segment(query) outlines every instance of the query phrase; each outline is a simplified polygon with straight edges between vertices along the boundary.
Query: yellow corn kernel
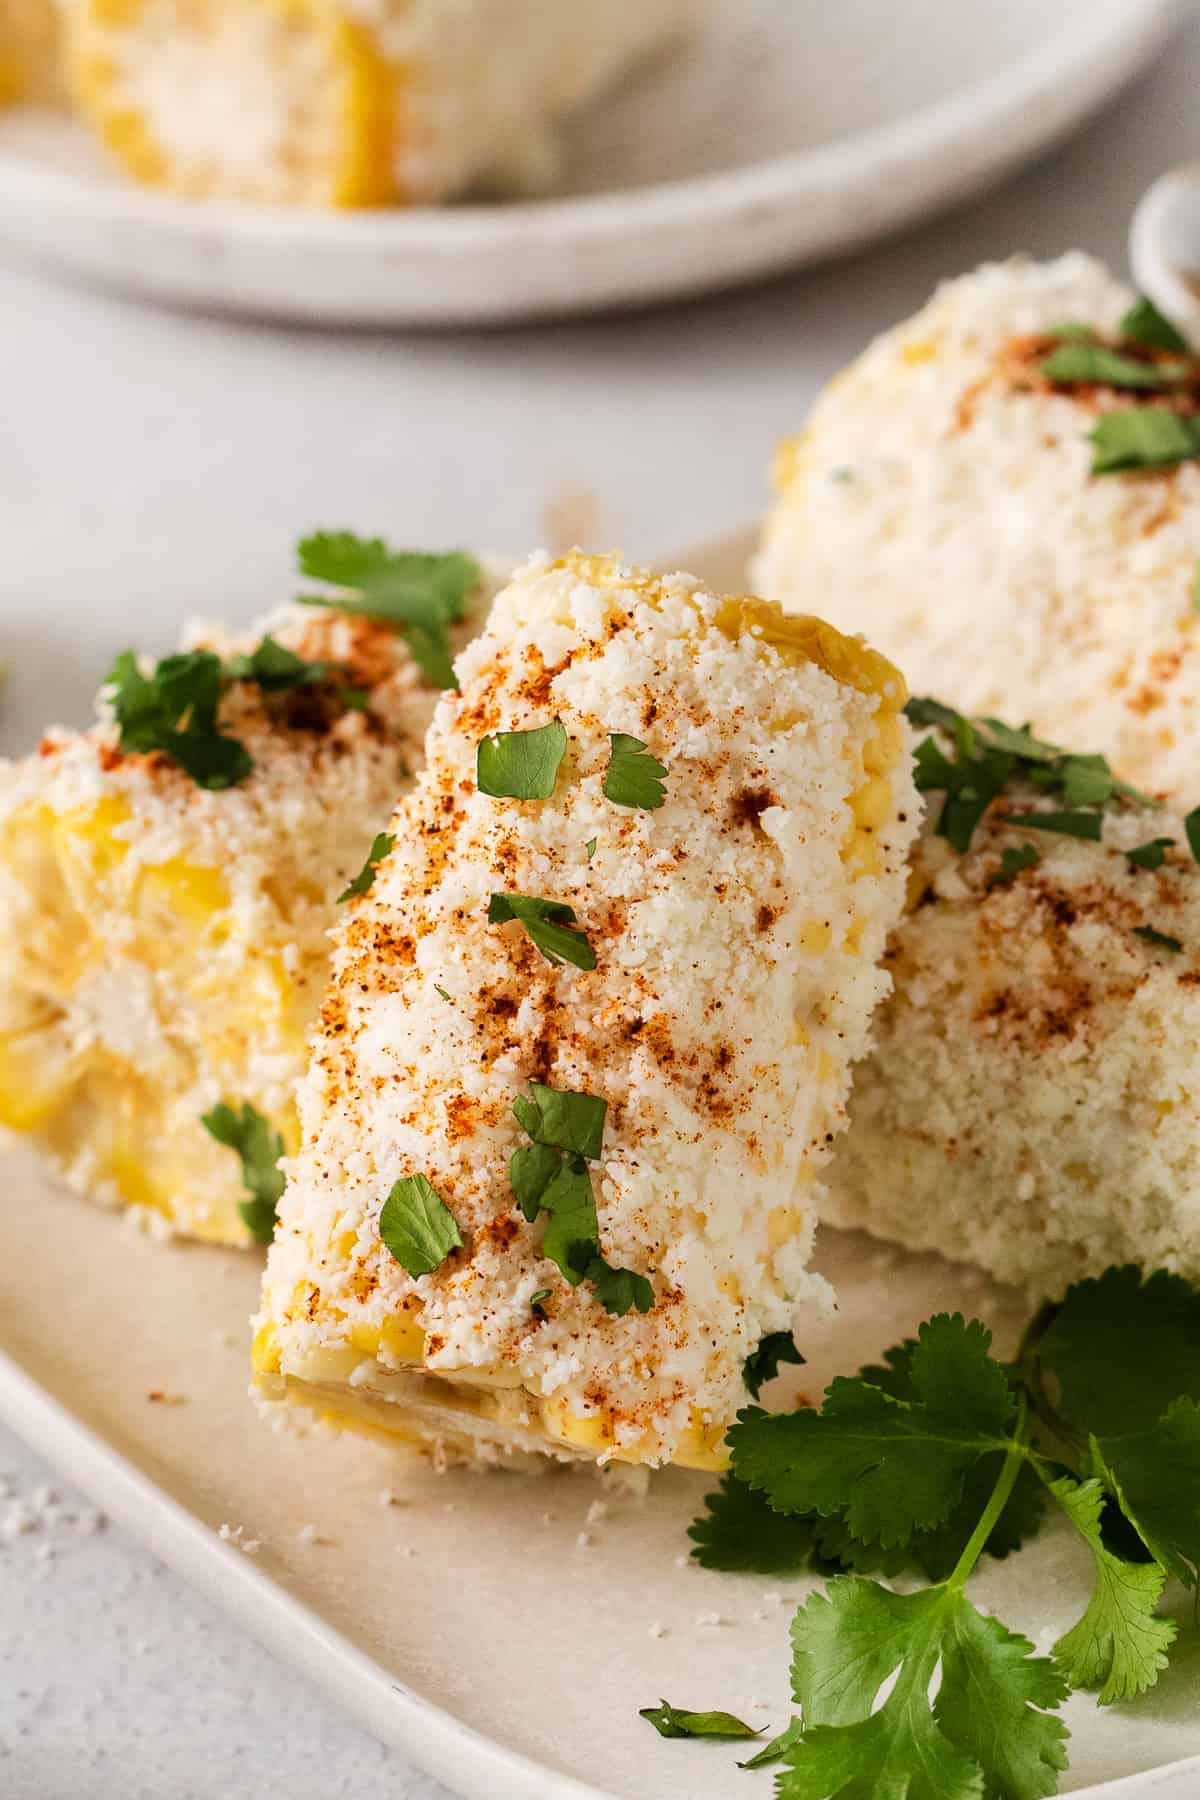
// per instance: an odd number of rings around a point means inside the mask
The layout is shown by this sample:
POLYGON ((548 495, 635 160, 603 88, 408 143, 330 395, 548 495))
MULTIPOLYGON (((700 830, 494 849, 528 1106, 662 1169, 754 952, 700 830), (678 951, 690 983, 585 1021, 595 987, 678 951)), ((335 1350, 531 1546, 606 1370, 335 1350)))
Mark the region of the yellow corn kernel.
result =
POLYGON ((672 1460, 679 1467, 713 1473, 721 1473, 729 1469, 731 1458, 725 1443, 725 1427, 705 1423, 698 1414, 693 1413, 692 1422, 682 1435, 672 1460))
POLYGON ((574 1413, 565 1397, 546 1402, 544 1409, 544 1422, 548 1435, 559 1441, 600 1454, 613 1447, 615 1436, 611 1412, 607 1408, 586 1416, 574 1413))
POLYGON ((832 929, 831 922, 813 919, 808 921, 801 927, 797 937, 797 947, 807 953, 817 955, 822 954, 829 949, 832 941, 832 929))
POLYGON ((776 1251, 792 1240, 800 1233, 803 1223, 803 1216, 798 1208, 789 1205, 774 1208, 767 1214, 767 1242, 771 1251, 776 1251))
POLYGON ((273 1323, 267 1322, 256 1331, 252 1343, 252 1367, 257 1374, 278 1374, 281 1368, 281 1354, 273 1323))
POLYGON ((717 628, 732 639, 747 633, 777 650, 789 664, 811 663, 858 692, 880 697, 890 711, 899 711, 909 698, 902 674, 883 656, 857 637, 847 637, 825 621, 810 615, 785 614, 779 604, 741 595, 724 601, 716 617, 717 628))
POLYGON ((893 804, 893 791, 891 782, 883 775, 875 775, 849 796, 850 808, 857 825, 865 831, 876 831, 882 828, 890 818, 893 804))
POLYGON ((170 912, 194 926, 204 927, 215 917, 228 911, 230 904, 229 888, 218 870, 190 863, 180 856, 163 863, 145 868, 139 877, 139 899, 163 904, 170 912))
POLYGON ((17 1132, 29 1132, 39 1129, 59 1111, 77 1081, 76 1064, 63 1034, 52 1025, 40 1029, 0 1034, 0 1125, 17 1132))
POLYGON ((382 1344, 391 1356, 402 1361, 423 1362, 425 1350, 425 1335, 418 1316, 413 1312, 407 1310, 386 1319, 382 1329, 382 1344))
POLYGON ((781 440, 776 448, 770 472, 770 480, 777 493, 785 493, 802 471, 807 434, 800 434, 793 437, 781 440))
POLYGON ((848 834, 841 851, 842 860, 850 870, 853 879, 880 875, 882 868, 882 853, 876 833, 854 827, 848 834))
POLYGON ((887 774, 899 760, 904 748, 904 735, 902 721, 897 713, 881 709, 876 719, 876 731, 864 746, 862 752, 864 769, 869 775, 887 774))
POLYGON ((56 846, 65 865, 69 870, 85 877, 97 878, 109 875, 129 854, 129 843, 117 835, 117 830, 131 819, 131 810, 127 802, 119 796, 105 796, 93 805, 73 809, 55 817, 56 846))
POLYGON ((128 173, 145 184, 168 187, 195 198, 214 196, 340 208, 382 205, 396 198, 395 145, 404 69, 385 60, 371 28, 333 0, 161 0, 155 9, 142 0, 81 0, 68 14, 70 58, 77 104, 128 173), (275 134, 248 168, 227 155, 219 138, 198 147, 173 138, 170 107, 164 104, 156 117, 143 110, 125 85, 124 69, 139 57, 152 67, 162 38, 189 50, 195 79, 218 89, 238 67, 263 91, 264 122, 275 134))

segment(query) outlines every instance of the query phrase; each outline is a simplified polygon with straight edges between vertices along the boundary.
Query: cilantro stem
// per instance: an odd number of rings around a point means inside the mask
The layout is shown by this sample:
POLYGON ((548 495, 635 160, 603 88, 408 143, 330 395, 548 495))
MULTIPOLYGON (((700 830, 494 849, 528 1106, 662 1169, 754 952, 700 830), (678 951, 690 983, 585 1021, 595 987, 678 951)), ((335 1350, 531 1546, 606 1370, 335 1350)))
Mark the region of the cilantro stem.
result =
POLYGON ((1040 1343, 1062 1310, 1059 1303, 1047 1300, 1040 1308, 1024 1330, 1013 1367, 1024 1388, 1036 1418, 1059 1444, 1069 1450, 1080 1451, 1084 1442, 1057 1410, 1047 1391, 1040 1355, 1040 1343))
POLYGON ((1028 1450, 1026 1401, 1022 1395, 1011 1443, 991 1497, 946 1584, 949 1589, 962 1589, 986 1545, 1011 1495, 1028 1450))

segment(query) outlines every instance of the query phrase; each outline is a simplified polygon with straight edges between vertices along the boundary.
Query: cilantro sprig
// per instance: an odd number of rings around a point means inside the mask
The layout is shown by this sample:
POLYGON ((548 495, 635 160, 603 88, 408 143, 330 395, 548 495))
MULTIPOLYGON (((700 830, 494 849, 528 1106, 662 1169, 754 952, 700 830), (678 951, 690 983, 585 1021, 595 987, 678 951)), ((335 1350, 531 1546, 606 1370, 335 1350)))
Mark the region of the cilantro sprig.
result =
POLYGON ((201 1124, 218 1143, 233 1150, 239 1156, 243 1183, 249 1198, 239 1204, 239 1214, 257 1243, 269 1244, 273 1237, 278 1204, 287 1182, 277 1165, 285 1150, 283 1139, 251 1104, 244 1102, 238 1111, 224 1102, 201 1117, 201 1124))
POLYGON ((329 584, 334 593, 296 596, 299 604, 333 609, 383 622, 402 634, 428 685, 442 689, 458 687, 451 663, 449 627, 463 616, 468 596, 482 579, 483 571, 475 559, 463 553, 432 554, 392 550, 381 538, 365 539, 348 532, 320 532, 303 539, 298 546, 298 564, 304 577, 329 584))
POLYGON ((795 1720, 745 1766, 779 1765, 779 1800, 822 1800, 834 1794, 896 1794, 1038 1800, 1057 1791, 1068 1735, 1056 1711, 1073 1686, 1093 1690, 1101 1706, 1132 1699, 1152 1686, 1166 1667, 1179 1627, 1158 1611, 1167 1578, 1200 1587, 1200 1293, 1178 1276, 1124 1268, 1076 1285, 1032 1320, 1013 1363, 998 1362, 983 1324, 940 1314, 872 1367, 832 1382, 821 1409, 776 1415, 747 1407, 728 1435, 733 1465, 691 1531, 694 1558, 706 1567, 764 1573, 814 1568, 832 1573, 826 1589, 800 1606, 792 1625, 795 1720), (1092 1556, 1093 1586, 1080 1615, 1047 1656, 969 1602, 965 1586, 982 1555, 1009 1556, 1036 1531, 1045 1508, 1062 1513, 1092 1556), (932 1585, 899 1595, 865 1573, 909 1570, 922 1572, 932 1585))
MULTIPOLYGON (((911 723, 940 733, 921 740, 915 754, 914 777, 919 791, 944 795, 936 829, 961 854, 969 849, 975 830, 994 801, 1011 788, 1033 789, 1040 794, 1066 802, 1062 808, 1040 812, 1024 811, 1007 814, 1003 822, 1019 828, 1101 841, 1103 807, 1121 803, 1153 807, 1159 803, 1117 779, 1103 755, 1072 753, 1035 737, 1028 726, 1014 728, 995 718, 969 718, 937 700, 914 696, 905 709, 911 723)), ((1004 856, 998 876, 1007 881, 1040 858, 1025 851, 1004 856)))
POLYGON ((654 1307, 654 1290, 646 1276, 611 1266, 601 1252, 597 1209, 588 1164, 601 1159, 607 1102, 600 1097, 532 1082, 530 1094, 513 1101, 513 1113, 530 1142, 517 1148, 510 1161, 510 1182, 515 1199, 530 1224, 547 1214, 541 1249, 573 1287, 587 1281, 608 1313, 622 1318, 632 1309, 645 1314, 654 1307))

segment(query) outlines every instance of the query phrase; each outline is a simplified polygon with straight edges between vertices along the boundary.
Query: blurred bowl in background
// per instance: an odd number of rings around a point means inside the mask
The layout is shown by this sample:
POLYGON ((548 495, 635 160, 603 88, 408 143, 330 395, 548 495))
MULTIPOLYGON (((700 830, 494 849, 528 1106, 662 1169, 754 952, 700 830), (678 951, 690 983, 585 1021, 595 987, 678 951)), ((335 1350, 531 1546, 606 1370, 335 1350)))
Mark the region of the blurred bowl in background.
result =
POLYGON ((159 302, 304 323, 419 326, 511 321, 593 311, 715 290, 853 249, 983 188, 1065 135, 1146 64, 1180 16, 1180 0, 1028 0, 843 1, 827 9, 784 0, 714 4, 707 27, 675 58, 662 60, 575 121, 567 177, 555 196, 534 202, 336 214, 196 203, 130 187, 106 164, 78 124, 49 112, 18 108, 0 115, 0 247, 87 282, 159 302))

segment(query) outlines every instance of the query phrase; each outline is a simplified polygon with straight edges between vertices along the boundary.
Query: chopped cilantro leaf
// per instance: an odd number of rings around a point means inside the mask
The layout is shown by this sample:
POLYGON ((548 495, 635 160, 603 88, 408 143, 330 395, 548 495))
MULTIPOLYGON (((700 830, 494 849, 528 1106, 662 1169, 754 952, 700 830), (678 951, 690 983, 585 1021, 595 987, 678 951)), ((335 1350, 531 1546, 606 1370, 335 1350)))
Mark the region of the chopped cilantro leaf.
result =
POLYGON ((1044 336, 1066 342, 1092 342, 1097 340, 1097 333, 1091 325, 1081 322, 1065 321, 1047 328, 1044 336))
POLYGON ((1148 870, 1156 870, 1164 864, 1166 850, 1174 845, 1175 839, 1168 837, 1157 837, 1125 853, 1128 861, 1136 867, 1148 870))
POLYGON ((452 1003, 451 996, 445 988, 435 983, 434 985, 435 991, 443 1000, 452 1003))
POLYGON ((557 1266, 570 1285, 576 1286, 587 1278, 598 1244, 598 1219, 590 1175, 582 1158, 565 1158, 540 1195, 539 1208, 549 1214, 542 1241, 542 1253, 557 1266))
POLYGON ((1133 934, 1149 944, 1173 953, 1180 953, 1183 949, 1182 941, 1173 936, 1162 932, 1151 926, 1133 927, 1133 934))
POLYGON ((338 897, 338 905, 353 897, 365 895, 373 886, 379 864, 392 852, 396 841, 394 836, 387 833, 379 833, 373 841, 363 867, 338 897))
POLYGON ((647 752, 646 744, 632 736, 620 733, 610 733, 611 754, 609 766, 604 779, 603 792, 611 802, 625 807, 655 810, 665 803, 665 779, 669 770, 647 752))
POLYGON ((493 797, 509 797, 526 800, 544 800, 552 797, 559 768, 567 747, 567 734, 560 722, 554 721, 543 727, 526 731, 503 732, 483 739, 478 745, 476 780, 479 791, 493 797))
POLYGON ((598 841, 596 837, 592 837, 585 845, 585 851, 589 862, 594 857, 598 841))
POLYGON ((596 969, 596 957, 583 930, 572 929, 576 916, 574 909, 563 903, 537 897, 514 894, 491 894, 488 912, 489 923, 503 923, 513 920, 519 921, 538 950, 552 964, 570 963, 584 971, 596 969))
POLYGON ((252 653, 235 655, 226 662, 224 673, 228 679, 255 683, 265 692, 284 691, 302 686, 319 684, 328 679, 334 671, 334 665, 305 660, 267 634, 262 639, 252 653))
POLYGON ((1014 814, 1008 815, 1004 821, 1006 825, 1031 829, 1098 842, 1102 839, 1102 818, 1099 813, 1079 811, 1014 814))
POLYGON ((451 1251, 461 1246, 463 1241, 458 1225, 449 1209, 425 1176, 419 1174, 398 1180, 393 1186, 381 1210, 379 1221, 380 1237, 393 1258, 414 1278, 430 1273, 439 1268, 451 1251))
POLYGON ((1185 417, 1160 406, 1147 405, 1114 409, 1101 414, 1089 436, 1093 446, 1092 474, 1096 475, 1140 469, 1171 466, 1200 455, 1200 419, 1185 417))
POLYGON ((698 1712, 678 1708, 663 1699, 659 1706, 639 1709, 639 1716, 650 1722, 662 1737, 670 1739, 706 1737, 725 1740, 753 1738, 762 1734, 727 1712, 719 1711, 698 1712))
POLYGON ((221 659, 209 650, 183 653, 161 659, 150 676, 143 675, 132 650, 118 655, 107 678, 122 751, 134 753, 162 752, 200 787, 213 791, 224 790, 245 780, 253 768, 252 758, 238 739, 222 734, 217 723, 222 680, 221 659))
POLYGON ((239 1205, 240 1216, 257 1243, 270 1243, 273 1237, 278 1202, 287 1183, 277 1165, 285 1150, 283 1138, 271 1128, 269 1121, 250 1104, 244 1102, 239 1112, 222 1102, 201 1118, 202 1125, 217 1142, 235 1151, 241 1162, 242 1181, 250 1198, 239 1205))
POLYGON ((763 1385, 775 1378, 783 1364, 802 1366, 806 1360, 796 1347, 792 1334, 785 1331, 770 1333, 762 1339, 754 1352, 746 1358, 743 1368, 743 1381, 751 1396, 757 1401, 763 1385))
POLYGON ((530 1083, 531 1095, 517 1098, 513 1109, 520 1125, 536 1144, 551 1146, 574 1153, 588 1160, 600 1160, 607 1106, 605 1099, 583 1092, 553 1089, 535 1081, 530 1083))
POLYGON ((999 868, 990 880, 992 886, 1010 882, 1026 869, 1040 864, 1041 854, 1035 845, 1027 843, 1017 847, 1007 847, 1002 851, 999 868))
POLYGON ((628 1270, 614 1268, 598 1255, 593 1255, 585 1270, 583 1277, 591 1283, 598 1299, 609 1313, 622 1318, 634 1307, 641 1314, 649 1313, 654 1307, 654 1290, 649 1280, 644 1276, 628 1270))
POLYGON ((1186 835, 1193 859, 1200 864, 1200 806, 1188 813, 1184 821, 1186 835))
POLYGON ((401 632, 428 685, 440 688, 457 687, 450 659, 448 626, 463 616, 467 596, 483 577, 480 565, 471 557, 457 551, 441 555, 393 551, 380 539, 365 539, 345 532, 314 534, 300 543, 297 553, 302 574, 342 590, 341 594, 298 596, 301 604, 325 607, 378 620, 401 632))
POLYGON ((1118 334, 1121 339, 1148 347, 1187 354, 1189 343, 1170 320, 1166 318, 1149 298, 1141 296, 1119 321, 1118 334))
POLYGON ((1101 1706, 1132 1698, 1152 1686, 1167 1665, 1167 1652, 1178 1631, 1175 1622, 1154 1616, 1167 1574, 1155 1560, 1131 1561, 1115 1554, 1104 1542, 1101 1525, 1106 1499, 1103 1483, 1095 1477, 1081 1484, 1065 1476, 1053 1482, 1050 1490, 1092 1550, 1096 1574, 1094 1590, 1084 1615, 1054 1646, 1054 1656, 1074 1686, 1097 1689, 1101 1706))
POLYGON ((562 1165, 561 1154, 549 1146, 534 1144, 519 1147, 510 1158, 509 1174, 512 1191, 526 1219, 530 1222, 535 1221, 542 1207, 542 1197, 551 1181, 558 1173, 562 1165))
POLYGON ((547 1287, 536 1290, 530 1297, 530 1305, 535 1314, 544 1318, 543 1303, 552 1296, 552 1289, 547 1287))
POLYGON ((1185 362, 1160 363, 1140 361, 1098 344, 1065 343, 1041 363, 1041 372, 1046 379, 1058 384, 1093 383, 1124 388, 1158 389, 1176 385, 1187 379, 1192 366, 1185 362))

